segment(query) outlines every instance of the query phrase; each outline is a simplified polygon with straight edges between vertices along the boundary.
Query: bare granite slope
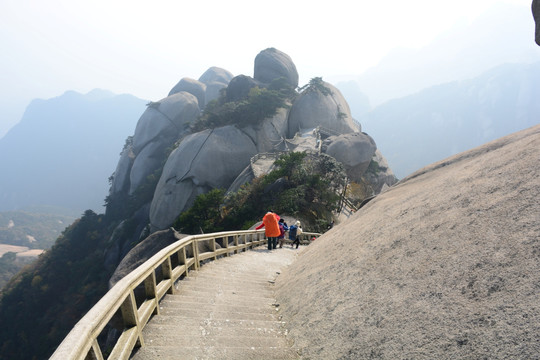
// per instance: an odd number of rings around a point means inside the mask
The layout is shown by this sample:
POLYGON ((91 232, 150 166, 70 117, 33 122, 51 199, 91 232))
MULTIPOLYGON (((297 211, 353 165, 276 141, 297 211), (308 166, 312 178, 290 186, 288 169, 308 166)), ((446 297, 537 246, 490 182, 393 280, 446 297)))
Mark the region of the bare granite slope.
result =
POLYGON ((290 324, 290 335, 303 351, 303 357, 313 359, 510 359, 540 359, 540 124, 429 166, 405 178, 397 185, 373 200, 344 223, 335 227, 308 247, 277 280, 277 298, 281 305, 284 320, 290 324))

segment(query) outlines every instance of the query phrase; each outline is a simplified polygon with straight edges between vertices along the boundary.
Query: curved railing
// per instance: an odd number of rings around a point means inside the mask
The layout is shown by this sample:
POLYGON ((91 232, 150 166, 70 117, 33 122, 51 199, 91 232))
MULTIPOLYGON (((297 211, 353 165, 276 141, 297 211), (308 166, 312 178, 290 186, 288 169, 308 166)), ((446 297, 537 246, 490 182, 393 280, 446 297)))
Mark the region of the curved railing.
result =
MULTIPOLYGON (((263 230, 247 230, 188 236, 164 248, 118 282, 102 297, 74 327, 55 351, 51 358, 55 360, 90 359, 104 359, 104 355, 98 342, 98 338, 114 317, 121 317, 123 324, 120 336, 108 354, 108 359, 128 359, 135 347, 144 346, 142 331, 152 316, 159 313, 159 301, 168 293, 172 294, 175 290, 175 282, 188 274, 190 270, 197 270, 200 266, 200 262, 209 259, 216 259, 221 256, 229 256, 266 243, 263 230), (205 242, 209 251, 199 252, 199 242, 205 242)), ((304 242, 321 235, 317 233, 302 233, 301 237, 304 242)))

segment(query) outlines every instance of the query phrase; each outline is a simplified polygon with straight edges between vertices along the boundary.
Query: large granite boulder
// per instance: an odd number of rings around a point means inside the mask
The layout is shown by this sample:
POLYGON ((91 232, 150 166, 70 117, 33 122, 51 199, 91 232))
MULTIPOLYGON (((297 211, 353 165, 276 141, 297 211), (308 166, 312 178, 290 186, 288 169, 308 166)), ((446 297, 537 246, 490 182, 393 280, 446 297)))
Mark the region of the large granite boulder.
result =
POLYGON ((208 85, 210 83, 214 82, 218 82, 228 84, 233 77, 233 74, 226 70, 218 67, 211 67, 203 73, 199 79, 199 81, 203 83, 208 85))
POLYGON ((248 76, 244 75, 238 75, 232 79, 229 83, 227 87, 226 94, 226 98, 227 102, 239 101, 244 99, 248 97, 250 90, 255 87, 260 86, 260 83, 254 79, 248 76))
POLYGON ((128 191, 130 184, 130 174, 131 170, 135 157, 132 147, 132 145, 128 145, 123 150, 116 168, 110 190, 111 194, 128 191))
POLYGON ((366 171, 363 176, 372 189, 374 194, 378 194, 382 192, 386 189, 396 184, 398 180, 391 169, 386 159, 378 149, 374 153, 372 160, 376 165, 376 169, 373 169, 373 171, 366 171))
POLYGON ((287 124, 288 110, 281 107, 273 117, 265 119, 260 124, 253 126, 248 126, 241 128, 242 132, 248 136, 252 140, 256 147, 258 153, 272 151, 281 142, 286 138, 287 130, 287 124))
POLYGON ((206 105, 211 101, 218 98, 220 95, 220 91, 226 87, 233 77, 232 73, 224 69, 216 67, 210 67, 198 80, 206 85, 205 100, 206 105))
POLYGON ((192 205, 196 197, 215 188, 228 188, 235 178, 249 163, 251 157, 257 153, 256 146, 250 137, 233 125, 211 130, 207 130, 187 136, 168 158, 157 186, 151 206, 150 219, 153 229, 163 229, 171 225, 177 216, 192 205))
POLYGON ((390 189, 372 200, 345 222, 336 226, 313 242, 277 279, 275 296, 281 307, 280 314, 288 325, 289 335, 305 359, 537 359, 539 354, 540 310, 538 299, 540 288, 540 201, 540 125, 538 125, 433 164, 412 174, 390 189))
POLYGON ((349 107, 346 101, 339 90, 332 85, 326 82, 322 82, 324 92, 319 88, 312 86, 306 89, 294 102, 290 110, 289 123, 289 137, 293 137, 295 133, 300 132, 306 129, 312 129, 319 126, 332 131, 338 134, 350 133, 359 131, 359 126, 352 118, 349 107))
POLYGON ((535 40, 538 45, 540 45, 540 1, 538 0, 533 0, 532 5, 532 10, 535 23, 536 27, 535 28, 535 40))
POLYGON ((153 173, 162 163, 165 149, 169 147, 181 137, 189 133, 189 124, 195 120, 200 112, 197 98, 192 94, 185 92, 179 92, 157 102, 151 103, 138 121, 133 139, 133 151, 136 157, 132 167, 130 177, 131 181, 130 186, 130 194, 139 186, 140 186, 147 176, 153 173))
POLYGON ((271 118, 265 119, 261 124, 239 128, 235 126, 227 126, 211 130, 207 130, 187 136, 173 152, 167 161, 156 189, 152 203, 150 218, 153 229, 163 229, 171 225, 177 216, 191 206, 198 195, 205 193, 215 188, 227 189, 237 177, 250 163, 251 158, 258 153, 270 152, 285 137, 287 126, 287 109, 279 109, 276 115, 271 118))
POLYGON ((188 235, 181 234, 171 228, 166 230, 155 232, 145 239, 131 250, 121 261, 115 270, 109 281, 109 289, 124 277, 162 249, 187 236, 188 235))
POLYGON ((167 97, 157 102, 151 103, 138 121, 133 138, 133 149, 136 155, 142 150, 142 148, 152 141, 162 138, 167 137, 177 138, 177 136, 188 128, 190 123, 196 119, 200 112, 197 99, 194 95, 186 92, 180 92, 167 97))
POLYGON ((322 151, 343 164, 348 176, 354 181, 359 181, 364 173, 367 169, 377 149, 376 145, 373 139, 366 133, 350 133, 337 136, 332 136, 323 141, 322 151))
POLYGON ((299 76, 295 65, 290 57, 286 54, 274 48, 269 48, 260 52, 255 58, 254 75, 255 80, 265 83, 270 83, 274 80, 282 77, 286 79, 289 84, 294 88, 298 87, 299 76))
POLYGON ((180 80, 170 91, 169 96, 173 95, 180 92, 184 91, 193 95, 197 98, 199 107, 201 109, 203 109, 205 105, 205 101, 206 85, 200 81, 185 77, 180 80))
POLYGON ((132 165, 129 178, 129 195, 133 194, 136 189, 142 184, 143 184, 147 177, 155 172, 162 164, 165 159, 167 149, 174 143, 174 139, 172 137, 163 141, 155 141, 148 143, 135 158, 132 165))

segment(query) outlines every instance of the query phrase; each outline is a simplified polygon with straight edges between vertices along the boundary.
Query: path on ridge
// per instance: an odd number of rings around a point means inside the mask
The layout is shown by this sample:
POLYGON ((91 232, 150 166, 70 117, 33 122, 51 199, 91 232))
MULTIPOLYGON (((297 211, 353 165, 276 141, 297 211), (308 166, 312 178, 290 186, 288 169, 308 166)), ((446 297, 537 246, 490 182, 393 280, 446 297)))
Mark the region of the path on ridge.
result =
POLYGON ((160 304, 160 314, 153 317, 143 331, 145 346, 139 349, 133 358, 137 360, 160 359, 296 359, 300 357, 286 337, 287 330, 280 318, 279 306, 274 297, 274 282, 281 271, 295 259, 299 250, 287 246, 269 251, 262 247, 207 263, 176 284, 176 294, 166 295, 160 304))

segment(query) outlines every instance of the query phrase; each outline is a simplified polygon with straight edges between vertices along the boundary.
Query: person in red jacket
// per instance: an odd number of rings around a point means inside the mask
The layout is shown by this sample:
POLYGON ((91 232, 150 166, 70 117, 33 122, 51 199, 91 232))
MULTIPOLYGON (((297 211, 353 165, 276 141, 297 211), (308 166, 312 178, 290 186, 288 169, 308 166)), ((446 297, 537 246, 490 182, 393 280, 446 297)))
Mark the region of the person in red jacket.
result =
POLYGON ((262 224, 256 227, 256 230, 260 229, 265 226, 265 233, 267 238, 268 244, 268 250, 276 249, 277 245, 277 238, 280 234, 280 230, 278 224, 280 217, 272 211, 268 211, 264 216, 262 220, 262 224))

